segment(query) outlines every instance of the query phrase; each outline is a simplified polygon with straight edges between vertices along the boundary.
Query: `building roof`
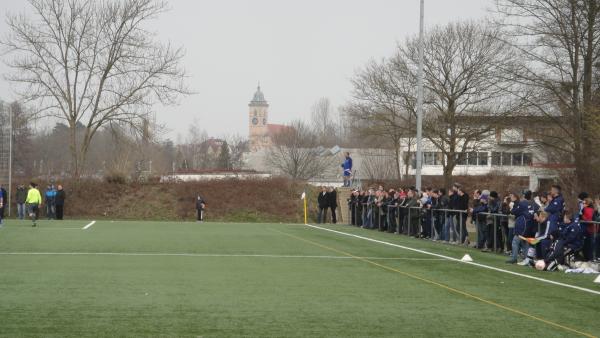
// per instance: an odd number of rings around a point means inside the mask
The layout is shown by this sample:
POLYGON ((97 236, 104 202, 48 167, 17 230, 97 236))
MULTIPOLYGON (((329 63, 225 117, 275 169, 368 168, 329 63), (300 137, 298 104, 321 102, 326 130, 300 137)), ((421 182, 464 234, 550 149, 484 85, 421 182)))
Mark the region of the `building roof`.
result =
POLYGON ((267 131, 269 135, 274 135, 286 130, 291 127, 285 125, 277 124, 267 124, 267 131))
POLYGON ((251 102, 250 101, 250 105, 267 105, 267 101, 265 99, 263 92, 261 91, 260 84, 259 84, 251 102))

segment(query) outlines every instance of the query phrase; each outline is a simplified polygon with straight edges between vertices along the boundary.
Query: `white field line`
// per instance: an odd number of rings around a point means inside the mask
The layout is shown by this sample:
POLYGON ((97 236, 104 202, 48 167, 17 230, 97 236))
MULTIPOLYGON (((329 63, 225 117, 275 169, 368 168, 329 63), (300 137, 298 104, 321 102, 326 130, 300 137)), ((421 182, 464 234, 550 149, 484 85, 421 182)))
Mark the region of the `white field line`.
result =
MULTIPOLYGON (((221 254, 199 253, 143 253, 111 252, 0 252, 0 255, 55 255, 76 256, 80 255, 97 256, 160 256, 199 257, 237 257, 260 258, 283 258, 328 259, 354 259, 354 257, 345 256, 299 255, 286 255, 264 254, 221 254)), ((445 259, 437 258, 419 258, 385 257, 361 257, 359 258, 374 260, 397 260, 420 261, 442 261, 445 259)))
POLYGON ((475 266, 487 269, 512 275, 530 279, 554 285, 565 287, 597 295, 600 295, 600 291, 598 291, 564 283, 554 281, 525 274, 515 272, 487 265, 474 262, 466 262, 459 259, 447 256, 405 246, 362 236, 317 226, 309 224, 305 224, 310 228, 327 231, 334 233, 356 238, 376 243, 399 248, 406 250, 420 253, 456 262, 475 266))
POLYGON ((30 225, 23 227, 10 227, 6 229, 8 230, 24 230, 35 231, 56 230, 81 230, 81 228, 79 227, 40 227, 38 223, 38 226, 34 227, 30 226, 30 225))
POLYGON ((95 221, 93 221, 83 227, 82 229, 84 230, 88 229, 97 222, 95 221))

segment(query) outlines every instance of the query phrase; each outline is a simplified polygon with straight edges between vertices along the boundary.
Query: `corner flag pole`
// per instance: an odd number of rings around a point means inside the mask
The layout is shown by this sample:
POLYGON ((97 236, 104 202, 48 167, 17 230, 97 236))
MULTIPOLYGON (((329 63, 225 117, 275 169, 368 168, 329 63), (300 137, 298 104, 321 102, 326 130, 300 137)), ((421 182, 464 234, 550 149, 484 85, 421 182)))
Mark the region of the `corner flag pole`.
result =
POLYGON ((306 192, 305 190, 302 194, 303 203, 304 209, 304 224, 306 225, 308 224, 307 217, 307 203, 306 192))

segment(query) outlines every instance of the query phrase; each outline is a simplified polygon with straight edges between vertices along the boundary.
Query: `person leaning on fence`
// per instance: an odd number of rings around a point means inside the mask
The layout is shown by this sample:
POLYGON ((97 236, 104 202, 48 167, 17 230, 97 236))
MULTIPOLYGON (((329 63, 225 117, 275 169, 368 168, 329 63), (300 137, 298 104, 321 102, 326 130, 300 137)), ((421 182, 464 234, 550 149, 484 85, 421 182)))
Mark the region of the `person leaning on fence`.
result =
POLYGON ((488 202, 488 213, 497 215, 488 215, 486 218, 487 230, 487 246, 482 250, 487 251, 500 250, 503 246, 502 229, 500 225, 500 219, 498 215, 500 211, 500 203, 498 199, 499 197, 497 191, 491 191, 489 195, 488 202))
POLYGON ((206 202, 203 197, 199 194, 198 193, 196 200, 197 221, 198 222, 202 223, 204 220, 204 214, 206 206, 206 202))
POLYGON ((27 191, 24 185, 20 184, 17 188, 16 193, 17 216, 18 219, 23 220, 25 217, 27 212, 25 203, 27 198, 27 191))
POLYGON ((463 187, 459 187, 458 192, 458 198, 456 207, 458 211, 459 226, 458 231, 460 236, 461 236, 459 244, 469 245, 469 238, 467 229, 466 225, 467 217, 467 212, 469 208, 469 197, 467 193, 463 187))
POLYGON ((420 207, 419 203, 419 199, 415 188, 411 187, 407 193, 407 201, 405 205, 407 210, 406 218, 406 222, 408 229, 408 234, 413 237, 417 237, 419 230, 419 221, 421 218, 421 212, 416 208, 420 207))
POLYGON ((326 187, 324 186, 323 186, 321 191, 318 196, 317 200, 318 208, 318 224, 325 223, 325 222, 327 214, 327 210, 329 205, 329 194, 326 187))
POLYGON ((487 231, 486 216, 481 214, 488 212, 488 196, 482 195, 480 190, 476 190, 473 195, 474 197, 473 208, 470 209, 471 214, 476 226, 477 232, 477 242, 475 246, 478 249, 484 249, 485 247, 487 236, 487 231))
POLYGON ((32 182, 31 181, 27 195, 26 202, 28 210, 29 215, 32 221, 32 226, 35 227, 37 226, 37 221, 39 214, 39 209, 42 203, 42 199, 40 191, 37 188, 37 184, 32 182))

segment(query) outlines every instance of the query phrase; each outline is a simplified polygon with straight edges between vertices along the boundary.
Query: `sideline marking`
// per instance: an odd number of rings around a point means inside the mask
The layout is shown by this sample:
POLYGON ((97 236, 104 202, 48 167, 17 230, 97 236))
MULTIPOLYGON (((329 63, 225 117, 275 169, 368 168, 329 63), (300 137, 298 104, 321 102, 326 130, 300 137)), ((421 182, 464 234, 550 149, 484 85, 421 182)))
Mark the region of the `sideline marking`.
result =
POLYGON ((499 272, 505 273, 530 279, 550 284, 573 289, 597 295, 600 295, 600 291, 598 291, 564 283, 554 281, 542 278, 520 273, 495 267, 474 262, 466 262, 459 259, 447 256, 405 246, 358 235, 353 234, 308 224, 306 226, 316 229, 327 231, 373 242, 399 248, 432 256, 456 262, 475 266, 499 272))
MULTIPOLYGON (((286 255, 264 254, 228 254, 176 253, 137 253, 115 252, 33 252, 0 252, 0 255, 70 255, 74 256, 79 255, 88 255, 92 256, 96 255, 101 256, 172 256, 195 257, 246 257, 250 258, 254 257, 259 258, 296 258, 319 259, 354 259, 354 257, 345 256, 301 255, 286 255)), ((413 258, 391 257, 362 257, 360 258, 375 260, 392 260, 415 261, 444 261, 444 259, 434 258, 413 258)))
POLYGON ((93 221, 83 227, 82 229, 85 230, 89 228, 97 222, 95 221, 93 221))
POLYGON ((390 271, 395 272, 408 277, 422 281, 426 283, 434 285, 447 290, 484 303, 490 305, 518 314, 567 331, 591 338, 598 338, 591 334, 574 329, 530 314, 517 309, 494 302, 455 288, 428 279, 381 264, 365 258, 358 257, 344 251, 327 246, 307 239, 276 230, 272 229, 271 230, 282 234, 327 250, 341 254, 381 268, 390 271))

